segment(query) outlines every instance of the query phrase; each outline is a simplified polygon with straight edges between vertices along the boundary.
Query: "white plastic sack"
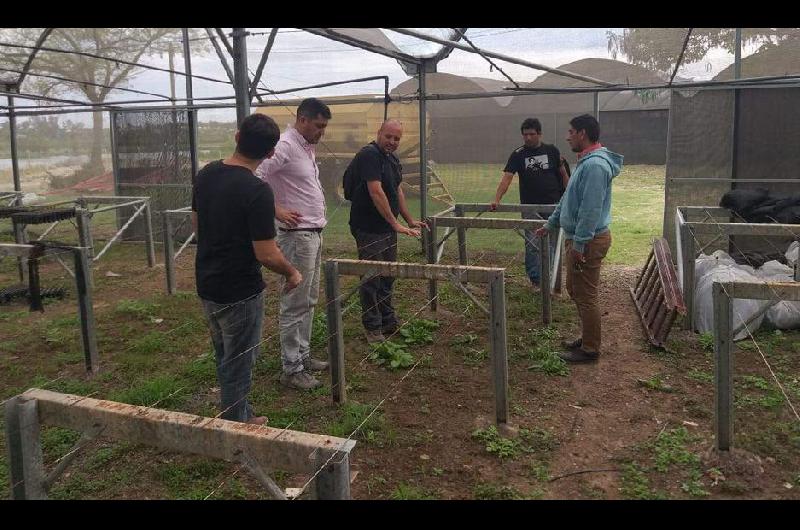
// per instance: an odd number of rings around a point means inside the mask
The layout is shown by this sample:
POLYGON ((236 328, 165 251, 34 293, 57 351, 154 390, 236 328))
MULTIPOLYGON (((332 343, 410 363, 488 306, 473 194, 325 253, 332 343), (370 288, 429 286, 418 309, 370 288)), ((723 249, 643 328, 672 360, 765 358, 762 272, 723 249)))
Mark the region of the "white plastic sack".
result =
MULTIPOLYGON (((745 266, 727 263, 723 260, 717 260, 717 264, 708 264, 706 273, 701 277, 697 278, 694 294, 695 315, 694 320, 694 327, 699 333, 713 332, 714 324, 712 288, 715 281, 722 282, 732 281, 755 282, 759 281, 758 277, 745 270, 745 266)), ((759 311, 766 302, 755 300, 733 299, 733 310, 732 329, 736 328, 759 311)), ((755 332, 761 325, 764 319, 763 314, 747 325, 751 332, 755 332)), ((743 329, 735 336, 733 340, 742 340, 748 336, 747 330, 743 329)))
MULTIPOLYGON (((800 302, 794 302, 782 301, 769 308, 765 316, 765 321, 772 326, 778 329, 788 330, 789 329, 800 329, 800 302)), ((765 281, 780 282, 786 282, 793 281, 793 269, 775 260, 766 263, 756 271, 756 275, 761 279, 765 281)))
POLYGON ((797 262, 800 251, 800 242, 794 240, 789 246, 785 255, 788 262, 793 268, 797 262))

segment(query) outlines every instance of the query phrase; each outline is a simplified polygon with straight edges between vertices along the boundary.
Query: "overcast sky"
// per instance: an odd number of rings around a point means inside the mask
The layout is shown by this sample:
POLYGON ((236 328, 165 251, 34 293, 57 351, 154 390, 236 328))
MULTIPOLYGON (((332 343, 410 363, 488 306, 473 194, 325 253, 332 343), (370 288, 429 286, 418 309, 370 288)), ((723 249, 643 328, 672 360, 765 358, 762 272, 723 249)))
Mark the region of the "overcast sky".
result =
MULTIPOLYGON (((262 78, 268 88, 278 90, 334 81, 379 75, 389 75, 391 88, 409 78, 395 60, 295 29, 280 29, 262 78)), ((607 31, 621 32, 621 28, 471 28, 466 35, 479 47, 553 67, 584 58, 609 58, 607 31)), ((450 56, 439 64, 439 71, 466 76, 505 79, 496 69, 492 71, 488 62, 476 54, 454 50, 450 56)), ((688 65, 680 70, 679 76, 700 79, 711 78, 732 62, 732 56, 724 51, 714 51, 698 64, 688 65)), ((378 94, 383 92, 383 81, 372 81, 288 94, 284 97, 327 96, 357 94, 378 94)), ((166 95, 170 94, 170 75, 164 72, 144 71, 129 80, 128 87, 166 95)), ((225 72, 213 50, 203 54, 192 54, 192 73, 227 80, 225 72)), ((405 52, 416 54, 435 52, 440 46, 386 30, 385 34, 405 52)), ((247 39, 249 67, 252 73, 257 66, 270 28, 247 28, 254 34, 247 39)), ((232 86, 194 79, 193 90, 195 98, 233 95, 232 86)), ((543 72, 497 60, 502 69, 517 81, 532 81, 543 72)), ((227 121, 235 119, 235 110, 205 110, 200 112, 200 121, 216 120, 227 121)), ((116 90, 108 101, 150 98, 116 90)), ((144 58, 140 62, 167 68, 168 60, 165 56, 144 58)), ((175 76, 176 97, 185 98, 185 77, 175 76)), ((176 42, 175 70, 185 70, 180 44, 176 42)), ((90 122, 87 114, 63 116, 76 121, 90 122)), ((447 30, 432 32, 443 38, 447 36, 447 30)))

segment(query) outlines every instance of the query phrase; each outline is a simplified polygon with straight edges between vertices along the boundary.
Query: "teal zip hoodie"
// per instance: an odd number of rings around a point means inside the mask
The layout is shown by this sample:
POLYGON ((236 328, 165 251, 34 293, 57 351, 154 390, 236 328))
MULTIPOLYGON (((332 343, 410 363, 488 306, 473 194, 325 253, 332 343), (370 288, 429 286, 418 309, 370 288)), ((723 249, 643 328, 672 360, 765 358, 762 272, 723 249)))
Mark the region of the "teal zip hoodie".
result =
POLYGON ((560 227, 564 229, 566 239, 573 239, 573 248, 577 251, 583 253, 586 244, 598 234, 606 231, 611 221, 611 180, 619 174, 623 164, 623 156, 602 147, 583 156, 578 162, 565 191, 555 210, 548 219, 546 227, 553 232, 560 227))

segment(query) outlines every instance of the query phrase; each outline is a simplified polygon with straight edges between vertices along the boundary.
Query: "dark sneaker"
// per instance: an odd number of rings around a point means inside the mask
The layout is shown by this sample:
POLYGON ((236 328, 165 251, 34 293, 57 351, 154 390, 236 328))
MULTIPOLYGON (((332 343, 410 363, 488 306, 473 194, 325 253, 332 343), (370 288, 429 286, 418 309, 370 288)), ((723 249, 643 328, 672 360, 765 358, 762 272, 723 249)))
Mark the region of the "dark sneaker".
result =
POLYGON ((303 362, 304 369, 307 371, 323 371, 327 369, 329 365, 329 362, 316 359, 312 357, 307 357, 303 362))
POLYGON ((394 324, 388 325, 383 327, 382 330, 382 334, 385 336, 390 335, 394 335, 392 334, 396 333, 399 328, 398 324, 396 323, 394 324))
POLYGON ((580 348, 582 345, 582 338, 578 338, 571 341, 562 341, 561 346, 568 350, 574 350, 580 348))
POLYGON ((574 363, 587 363, 596 362, 599 356, 598 352, 588 352, 578 348, 578 349, 562 352, 558 354, 560 358, 567 362, 574 363))
POLYGON ((299 390, 311 390, 322 386, 322 383, 307 371, 303 370, 294 374, 290 374, 282 373, 280 377, 280 383, 287 387, 299 390))
POLYGON ((381 330, 366 330, 366 339, 369 344, 378 344, 383 342, 386 340, 381 330))
POLYGON ((254 416, 245 422, 245 423, 249 424, 260 425, 264 425, 268 423, 268 418, 265 416, 254 416))

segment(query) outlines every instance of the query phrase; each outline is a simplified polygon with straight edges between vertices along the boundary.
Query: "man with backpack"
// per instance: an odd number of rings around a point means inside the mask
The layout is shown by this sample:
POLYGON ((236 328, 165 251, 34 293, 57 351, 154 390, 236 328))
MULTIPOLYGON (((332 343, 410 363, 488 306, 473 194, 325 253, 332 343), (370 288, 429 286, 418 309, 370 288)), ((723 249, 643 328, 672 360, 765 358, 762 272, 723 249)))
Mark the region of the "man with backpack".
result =
MULTIPOLYGON (((377 261, 397 261, 397 233, 419 238, 421 228, 426 227, 424 222, 414 220, 409 211, 400 184, 402 180, 402 167, 394 153, 399 146, 403 131, 401 122, 391 118, 381 125, 376 140, 361 149, 350 163, 343 177, 344 197, 351 201, 349 225, 357 244, 359 259, 377 261), (397 217, 399 213, 405 219, 408 227, 401 225, 397 217)), ((367 342, 371 344, 385 341, 385 334, 393 334, 399 325, 392 304, 393 277, 376 276, 362 282, 360 289, 360 298, 362 309, 362 323, 366 331, 367 342)))
MULTIPOLYGON (((490 208, 493 212, 509 188, 515 174, 519 175, 520 204, 554 204, 558 203, 566 187, 569 177, 565 160, 561 156, 559 150, 553 145, 543 143, 541 122, 536 118, 528 118, 523 121, 521 128, 524 144, 511 154, 504 169, 503 174, 490 208)), ((538 289, 540 282, 540 260, 537 240, 532 231, 525 231, 525 270, 534 289, 538 289)), ((552 237, 550 243, 550 256, 553 260, 556 250, 556 238, 552 237)), ((540 218, 535 214, 524 213, 522 218, 531 219, 540 218)))

